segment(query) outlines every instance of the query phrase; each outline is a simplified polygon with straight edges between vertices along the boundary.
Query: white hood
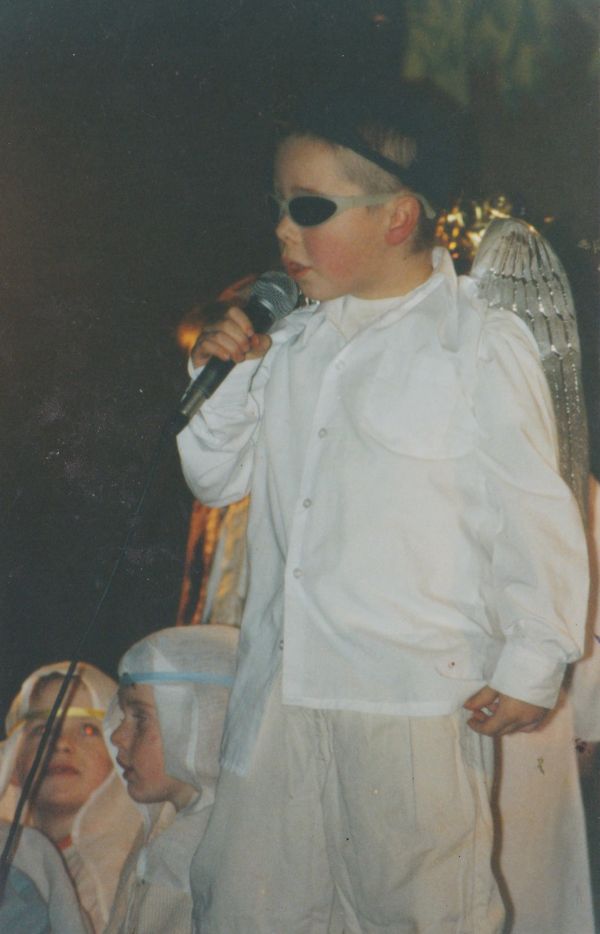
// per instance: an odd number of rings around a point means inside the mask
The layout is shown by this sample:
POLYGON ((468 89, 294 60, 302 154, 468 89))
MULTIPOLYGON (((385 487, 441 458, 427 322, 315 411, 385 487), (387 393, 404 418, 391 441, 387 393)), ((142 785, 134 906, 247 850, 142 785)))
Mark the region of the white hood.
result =
MULTIPOLYGON (((77 814, 71 832, 72 841, 95 888, 96 909, 92 911, 107 921, 122 865, 141 824, 139 813, 129 798, 119 776, 114 770, 93 793, 77 814)), ((7 739, 0 744, 0 818, 12 821, 20 790, 9 783, 14 770, 34 687, 41 678, 53 673, 65 675, 69 667, 69 661, 44 666, 34 672, 26 679, 11 706, 5 722, 7 739)), ((94 666, 81 662, 75 671, 80 682, 89 692, 92 710, 99 716, 107 709, 116 691, 116 682, 94 666)), ((31 816, 26 809, 24 823, 32 825, 31 816)))

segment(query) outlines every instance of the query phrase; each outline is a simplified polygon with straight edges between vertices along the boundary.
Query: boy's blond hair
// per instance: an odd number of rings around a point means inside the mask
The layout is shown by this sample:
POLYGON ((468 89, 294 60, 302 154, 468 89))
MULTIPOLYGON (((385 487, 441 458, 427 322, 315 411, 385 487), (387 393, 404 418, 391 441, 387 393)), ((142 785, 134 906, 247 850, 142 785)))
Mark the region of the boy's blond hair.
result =
MULTIPOLYGON (((408 191, 399 178, 347 148, 333 143, 346 178, 363 188, 367 194, 393 194, 397 192, 408 191)), ((408 169, 416 157, 417 147, 415 140, 394 130, 375 123, 370 123, 360 127, 360 135, 372 149, 394 162, 401 168, 408 169)), ((419 219, 413 238, 413 252, 417 253, 432 248, 435 243, 436 219, 427 217, 421 204, 419 219)))
MULTIPOLYGON (((294 129, 286 138, 306 138, 327 146, 335 153, 342 171, 347 180, 359 186, 368 194, 392 194, 411 191, 399 178, 345 146, 308 131, 294 129)), ((398 165, 399 169, 408 169, 416 157, 417 148, 416 143, 411 137, 405 136, 396 131, 371 122, 360 129, 360 135, 371 149, 398 165)), ((413 235, 413 253, 418 253, 432 248, 435 244, 436 219, 427 217, 421 203, 419 219, 413 235)))

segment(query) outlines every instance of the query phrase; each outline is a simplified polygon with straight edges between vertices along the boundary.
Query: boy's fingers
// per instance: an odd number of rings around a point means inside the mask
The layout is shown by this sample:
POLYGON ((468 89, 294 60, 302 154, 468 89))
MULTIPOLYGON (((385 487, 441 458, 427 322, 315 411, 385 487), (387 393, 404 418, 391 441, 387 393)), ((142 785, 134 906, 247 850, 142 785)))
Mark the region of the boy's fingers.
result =
POLYGON ((500 698, 496 690, 486 685, 464 703, 464 707, 472 712, 472 717, 466 722, 474 731, 484 735, 494 735, 508 726, 510 720, 507 716, 500 713, 500 698))
POLYGON ((250 359, 262 356, 267 352, 270 347, 272 342, 270 336, 263 334, 254 334, 250 341, 250 349, 245 358, 250 359))
POLYGON ((247 337, 240 338, 231 335, 224 331, 219 331, 206 335, 204 347, 208 354, 217 356, 223 359, 241 359, 250 348, 250 341, 247 337))
POLYGON ((468 724, 474 731, 483 735, 496 736, 506 735, 520 731, 531 732, 539 727, 546 717, 549 711, 545 708, 527 703, 505 695, 498 695, 489 688, 484 688, 466 702, 465 706, 473 711, 473 716, 469 719, 468 724), (490 692, 495 695, 493 701, 489 701, 490 692), (476 703, 476 708, 471 707, 476 703), (482 700, 488 702, 482 704, 482 700))
POLYGON ((240 307, 235 305, 229 307, 225 316, 225 320, 232 322, 248 337, 251 337, 254 332, 254 329, 248 317, 240 307))
POLYGON ((271 338, 267 335, 252 334, 249 338, 236 323, 224 323, 223 328, 209 328, 202 333, 192 351, 192 362, 194 366, 200 366, 206 363, 210 357, 214 356, 224 360, 232 360, 237 363, 264 355, 271 345, 271 338))
POLYGON ((205 364, 212 355, 224 360, 233 360, 236 364, 248 358, 254 358, 264 355, 271 345, 271 339, 266 335, 256 335, 250 320, 241 308, 235 305, 227 307, 220 320, 210 321, 200 334, 191 354, 193 366, 200 366, 205 364))
MULTIPOLYGON (((253 335, 254 331, 249 321, 241 311, 239 316, 230 315, 229 311, 225 319, 212 329, 216 333, 226 335, 233 340, 239 343, 247 343, 253 335)), ((236 309, 229 309, 230 313, 236 309)))
POLYGON ((213 316, 205 316, 205 325, 191 352, 191 360, 194 367, 204 366, 212 356, 239 363, 246 359, 254 359, 264 355, 272 345, 269 335, 255 333, 252 323, 241 306, 234 304, 214 303, 213 316), (217 313, 222 308, 221 315, 217 313))
POLYGON ((483 723, 473 717, 467 723, 474 731, 483 735, 492 736, 501 735, 519 729, 518 725, 508 717, 503 716, 496 712, 486 717, 483 723))
POLYGON ((490 700, 490 695, 486 695, 484 699, 484 703, 479 702, 476 708, 467 707, 471 710, 472 715, 467 723, 474 731, 487 735, 494 735, 498 730, 503 729, 505 725, 504 718, 498 716, 498 699, 496 694, 492 691, 490 700))
POLYGON ((250 342, 252 334, 247 332, 241 324, 232 319, 226 318, 219 322, 208 326, 200 333, 192 352, 192 360, 195 365, 200 365, 212 355, 224 360, 231 359, 239 363, 250 349, 250 342))
POLYGON ((236 357, 243 358, 243 353, 236 342, 231 341, 227 336, 219 332, 213 332, 209 331, 204 333, 197 342, 192 352, 192 362, 194 366, 199 366, 203 365, 212 357, 216 357, 223 360, 233 359, 237 361, 236 357))
POLYGON ((473 717, 472 717, 467 721, 467 725, 476 732, 485 735, 496 735, 505 725, 500 721, 492 721, 491 717, 487 717, 482 721, 473 717))
POLYGON ((482 688, 465 701, 463 706, 467 709, 473 710, 494 702, 497 697, 497 692, 492 688, 488 686, 482 688))

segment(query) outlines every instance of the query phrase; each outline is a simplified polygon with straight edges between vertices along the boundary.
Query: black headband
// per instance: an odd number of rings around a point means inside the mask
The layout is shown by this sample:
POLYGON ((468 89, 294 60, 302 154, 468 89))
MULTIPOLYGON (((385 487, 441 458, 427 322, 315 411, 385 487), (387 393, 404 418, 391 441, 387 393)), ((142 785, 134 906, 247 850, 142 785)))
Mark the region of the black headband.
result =
POLYGON ((459 123, 456 112, 447 101, 439 102, 427 87, 407 86, 387 96, 369 94, 365 97, 358 93, 320 93, 301 103, 287 129, 293 133, 305 133, 351 150, 395 177, 408 189, 420 195, 436 209, 446 207, 453 193, 459 123), (370 123, 385 129, 393 129, 406 138, 414 141, 416 152, 409 166, 404 167, 371 147, 361 135, 361 127, 370 123))
POLYGON ((406 184, 410 175, 410 168, 404 168, 394 161, 386 157, 363 142, 357 134, 338 132, 320 132, 318 136, 349 149, 396 177, 401 181, 406 184))

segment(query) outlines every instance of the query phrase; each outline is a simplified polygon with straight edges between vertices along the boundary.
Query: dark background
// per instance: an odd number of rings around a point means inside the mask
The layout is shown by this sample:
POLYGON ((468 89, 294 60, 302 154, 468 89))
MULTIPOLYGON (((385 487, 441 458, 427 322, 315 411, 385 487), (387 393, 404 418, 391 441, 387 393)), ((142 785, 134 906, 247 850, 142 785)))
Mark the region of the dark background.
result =
MULTIPOLYGON (((161 426, 186 383, 184 355, 175 342, 175 328, 190 306, 215 294, 232 279, 276 264, 276 248, 261 208, 273 117, 306 82, 327 86, 333 74, 359 75, 374 86, 397 82, 407 62, 428 63, 444 90, 458 94, 472 125, 473 144, 463 169, 471 194, 504 190, 525 201, 532 221, 553 215, 552 236, 569 270, 582 315, 586 381, 593 426, 598 418, 598 184, 597 3, 553 0, 511 4, 512 18, 502 16, 505 3, 426 2, 420 4, 388 0, 212 0, 5 0, 0 6, 0 296, 2 604, 0 655, 0 713, 27 673, 42 664, 67 657, 90 615, 119 551, 161 426), (469 7, 470 20, 457 48, 441 43, 469 7), (496 32, 486 47, 468 37, 484 29, 492 7, 496 32)), ((111 672, 125 648, 144 633, 175 622, 191 498, 181 480, 174 445, 169 445, 130 549, 83 656, 111 672)))

